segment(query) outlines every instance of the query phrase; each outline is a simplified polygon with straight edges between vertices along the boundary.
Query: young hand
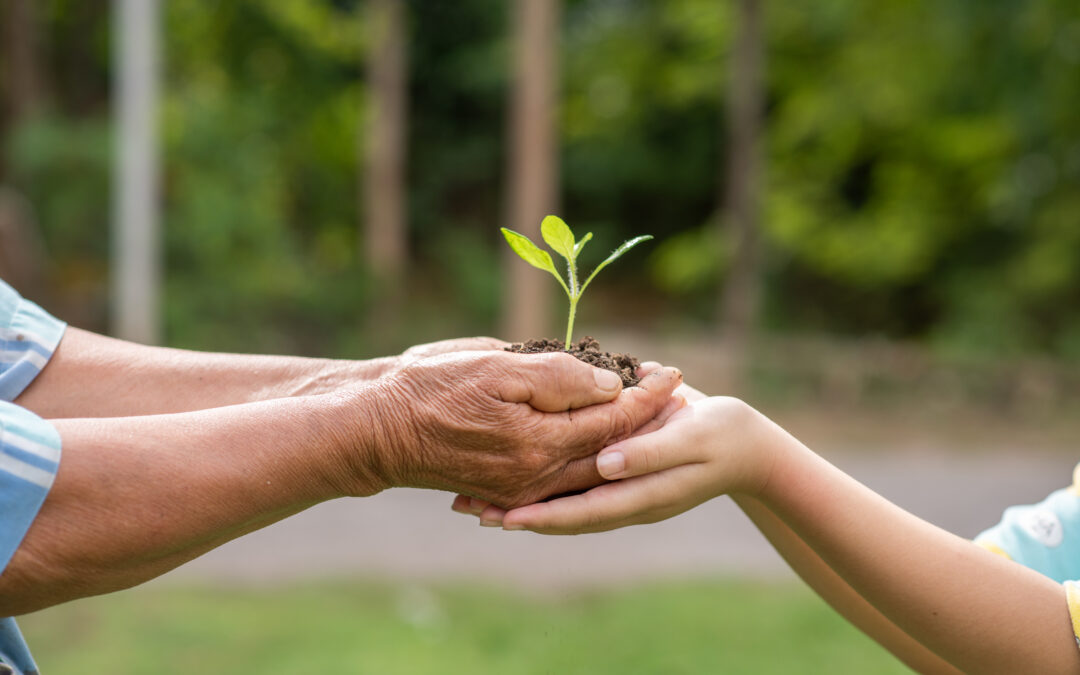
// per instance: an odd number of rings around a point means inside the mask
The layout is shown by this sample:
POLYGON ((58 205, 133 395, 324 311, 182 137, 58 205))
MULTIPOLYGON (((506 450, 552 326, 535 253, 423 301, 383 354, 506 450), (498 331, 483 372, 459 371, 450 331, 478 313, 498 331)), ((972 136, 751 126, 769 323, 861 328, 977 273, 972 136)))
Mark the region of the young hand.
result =
MULTIPOLYGON (((597 468, 603 477, 612 481, 581 494, 530 505, 504 512, 498 508, 459 498, 455 503, 455 510, 476 514, 477 507, 486 506, 479 514, 483 525, 501 525, 508 530, 525 529, 547 534, 573 534, 608 530, 629 525, 655 522, 678 514, 721 494, 732 493, 756 493, 765 482, 772 462, 771 449, 774 445, 762 441, 775 427, 762 415, 740 400, 727 397, 702 398, 677 411, 657 430, 622 441, 602 450, 597 459, 597 468)), ((687 387, 682 393, 693 398, 700 393, 687 387)))

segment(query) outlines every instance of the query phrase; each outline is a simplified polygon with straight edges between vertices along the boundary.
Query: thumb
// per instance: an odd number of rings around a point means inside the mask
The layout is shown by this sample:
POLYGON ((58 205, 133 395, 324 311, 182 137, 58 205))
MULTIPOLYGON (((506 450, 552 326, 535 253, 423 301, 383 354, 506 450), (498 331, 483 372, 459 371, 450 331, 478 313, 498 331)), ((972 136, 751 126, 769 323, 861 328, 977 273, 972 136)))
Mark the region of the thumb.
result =
POLYGON ((607 402, 616 398, 622 389, 621 377, 613 372, 591 366, 568 354, 562 353, 528 354, 508 354, 513 360, 514 371, 512 376, 500 380, 498 385, 500 397, 505 401, 527 403, 536 409, 545 412, 559 412, 607 402))
POLYGON ((682 426, 688 417, 693 417, 694 408, 684 407, 670 417, 669 423, 652 432, 634 436, 604 448, 596 457, 596 467, 601 476, 608 480, 617 480, 660 471, 698 460, 695 447, 686 447, 695 445, 687 442, 686 433, 682 426))

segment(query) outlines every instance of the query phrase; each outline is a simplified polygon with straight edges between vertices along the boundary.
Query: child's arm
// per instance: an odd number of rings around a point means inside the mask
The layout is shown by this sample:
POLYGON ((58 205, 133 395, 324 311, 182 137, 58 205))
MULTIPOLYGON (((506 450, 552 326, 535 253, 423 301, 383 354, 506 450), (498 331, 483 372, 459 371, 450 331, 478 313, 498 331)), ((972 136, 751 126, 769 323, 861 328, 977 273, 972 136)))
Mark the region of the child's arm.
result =
MULTIPOLYGON (((735 399, 710 398, 678 411, 658 431, 621 442, 603 450, 597 462, 602 475, 619 480, 579 495, 516 509, 503 517, 504 528, 554 533, 597 531, 667 518, 724 493, 755 499, 793 534, 789 537, 772 527, 791 552, 800 539, 824 565, 876 611, 916 641, 966 673, 1076 672, 1080 665, 1063 588, 1041 574, 994 555, 900 509, 829 464, 759 413, 735 399)), ((830 585, 829 574, 814 574, 820 583, 830 585)), ((861 614, 874 624, 872 613, 861 614)))
POLYGON ((957 675, 961 672, 901 630, 856 592, 780 519, 756 500, 736 494, 733 498, 736 503, 802 580, 836 611, 860 630, 885 648, 914 671, 926 674, 957 675))

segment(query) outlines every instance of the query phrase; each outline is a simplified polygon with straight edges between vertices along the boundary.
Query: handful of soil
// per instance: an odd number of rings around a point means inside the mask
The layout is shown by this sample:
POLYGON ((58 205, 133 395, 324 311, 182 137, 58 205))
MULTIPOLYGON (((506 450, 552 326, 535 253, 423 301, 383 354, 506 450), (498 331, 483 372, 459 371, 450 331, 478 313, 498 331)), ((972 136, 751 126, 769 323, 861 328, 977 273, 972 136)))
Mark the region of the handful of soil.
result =
MULTIPOLYGON (((640 379, 635 373, 641 362, 631 354, 619 353, 614 354, 601 350, 598 342, 590 336, 586 336, 571 345, 571 349, 567 352, 585 363, 614 372, 621 377, 624 388, 637 385, 640 379)), ((504 349, 509 352, 530 354, 565 351, 565 344, 562 340, 543 338, 545 339, 532 339, 522 343, 514 343, 504 349)))

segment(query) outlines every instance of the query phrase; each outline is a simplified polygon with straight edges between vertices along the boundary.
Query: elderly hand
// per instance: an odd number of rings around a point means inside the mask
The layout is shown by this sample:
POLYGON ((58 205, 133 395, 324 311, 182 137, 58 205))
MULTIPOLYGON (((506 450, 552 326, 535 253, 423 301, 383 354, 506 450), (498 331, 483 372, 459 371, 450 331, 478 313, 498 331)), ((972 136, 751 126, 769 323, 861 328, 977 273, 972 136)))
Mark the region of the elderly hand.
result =
POLYGON ((482 351, 501 350, 510 345, 510 343, 491 337, 478 336, 446 339, 438 341, 416 345, 405 350, 397 359, 400 367, 405 367, 423 359, 444 354, 467 351, 482 351))
MULTIPOLYGON (((449 353, 418 361, 380 380, 366 404, 374 407, 366 423, 376 425, 376 448, 358 448, 347 461, 356 482, 350 494, 367 494, 391 486, 423 487, 464 493, 507 508, 532 503, 550 496, 591 487, 603 482, 595 466, 595 454, 605 446, 625 438, 655 417, 667 404, 682 375, 675 369, 658 368, 637 386, 623 391, 617 375, 585 364, 564 353, 528 355, 489 351, 449 353)), ((361 438, 372 430, 358 429, 354 437, 361 438)))
MULTIPOLYGON (((636 523, 654 522, 691 508, 704 500, 698 490, 692 489, 692 479, 702 472, 685 471, 685 464, 694 464, 697 469, 705 468, 707 463, 698 458, 686 458, 687 448, 677 444, 673 449, 655 441, 664 434, 657 433, 670 424, 667 432, 679 429, 684 423, 686 403, 696 404, 706 399, 706 395, 685 383, 678 386, 665 408, 655 417, 637 429, 627 441, 606 449, 596 457, 606 479, 620 479, 640 475, 638 482, 619 480, 584 493, 512 510, 510 522, 506 522, 507 511, 481 499, 459 494, 453 501, 452 510, 480 517, 480 525, 513 529, 529 529, 545 533, 575 534, 610 529, 636 523), (622 451, 624 469, 614 473, 610 462, 600 458, 610 458, 615 451, 622 451), (642 484, 648 484, 649 490, 639 489, 642 484), (665 469, 679 469, 665 473, 665 469)), ((708 439, 699 439, 698 443, 688 443, 692 451, 705 446, 708 439)), ((653 370, 659 364, 645 363, 642 370, 653 370)), ((714 399, 730 401, 734 403, 736 399, 714 399)))

